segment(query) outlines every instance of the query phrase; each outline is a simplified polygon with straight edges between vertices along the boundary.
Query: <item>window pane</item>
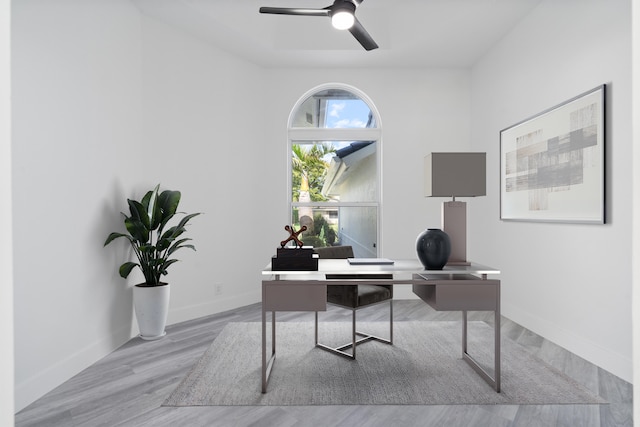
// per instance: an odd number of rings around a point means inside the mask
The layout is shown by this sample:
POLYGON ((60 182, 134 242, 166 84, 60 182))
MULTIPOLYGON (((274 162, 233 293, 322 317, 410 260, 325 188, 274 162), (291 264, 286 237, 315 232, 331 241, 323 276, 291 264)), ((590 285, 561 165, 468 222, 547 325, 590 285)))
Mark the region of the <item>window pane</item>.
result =
POLYGON ((298 109, 295 114, 291 126, 297 128, 373 128, 377 127, 374 116, 366 103, 355 95, 347 91, 339 89, 331 89, 318 92, 306 99, 298 109))
POLYGON ((377 209, 373 207, 338 207, 334 208, 302 207, 293 207, 293 214, 294 229, 298 230, 303 226, 307 226, 307 230, 301 234, 301 239, 306 246, 321 247, 328 246, 349 245, 353 247, 355 257, 377 257, 377 244, 376 240, 377 232, 377 209))
POLYGON ((375 202, 377 198, 377 178, 376 141, 292 141, 292 180, 292 202, 312 202, 375 202))
POLYGON ((348 90, 336 88, 317 90, 313 95, 301 99, 292 113, 289 131, 290 156, 290 205, 293 225, 298 229, 305 225, 309 229, 301 236, 306 245, 316 247, 338 245, 348 245, 354 247, 354 254, 359 257, 377 257, 379 194, 378 148, 380 139, 380 130, 375 119, 376 115, 364 100, 348 90))

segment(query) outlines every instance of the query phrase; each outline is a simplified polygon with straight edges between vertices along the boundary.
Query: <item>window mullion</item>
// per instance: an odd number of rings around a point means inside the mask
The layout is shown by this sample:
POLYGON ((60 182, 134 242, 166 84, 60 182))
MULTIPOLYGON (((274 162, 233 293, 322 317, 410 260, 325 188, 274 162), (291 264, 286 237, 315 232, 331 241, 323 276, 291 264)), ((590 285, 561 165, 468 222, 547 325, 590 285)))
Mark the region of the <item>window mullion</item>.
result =
POLYGON ((378 140, 380 136, 380 130, 376 128, 340 129, 308 128, 289 128, 289 138, 293 141, 369 141, 378 140))
POLYGON ((376 207, 380 204, 377 202, 291 202, 291 207, 300 207, 323 208, 328 208, 351 207, 376 207))

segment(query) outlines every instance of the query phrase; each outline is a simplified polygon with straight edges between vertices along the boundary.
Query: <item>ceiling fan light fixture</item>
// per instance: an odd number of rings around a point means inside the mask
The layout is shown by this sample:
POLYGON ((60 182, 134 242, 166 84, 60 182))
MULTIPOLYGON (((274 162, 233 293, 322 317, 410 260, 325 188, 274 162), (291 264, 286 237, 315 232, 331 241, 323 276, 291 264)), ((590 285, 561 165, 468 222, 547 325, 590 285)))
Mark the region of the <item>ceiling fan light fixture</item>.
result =
POLYGON ((333 27, 339 30, 345 30, 351 28, 353 25, 355 20, 353 14, 348 12, 344 11, 333 14, 332 19, 332 23, 333 27))
POLYGON ((350 28, 354 25, 355 21, 354 13, 355 11, 355 5, 350 1, 345 1, 337 0, 334 4, 332 10, 331 18, 333 27, 340 30, 346 30, 350 28))
POLYGON ((356 9, 365 0, 334 0, 332 5, 321 9, 317 9, 281 7, 260 7, 259 12, 267 14, 287 15, 331 17, 332 25, 337 29, 344 30, 348 30, 351 34, 362 46, 367 51, 379 48, 377 44, 355 16, 356 9))

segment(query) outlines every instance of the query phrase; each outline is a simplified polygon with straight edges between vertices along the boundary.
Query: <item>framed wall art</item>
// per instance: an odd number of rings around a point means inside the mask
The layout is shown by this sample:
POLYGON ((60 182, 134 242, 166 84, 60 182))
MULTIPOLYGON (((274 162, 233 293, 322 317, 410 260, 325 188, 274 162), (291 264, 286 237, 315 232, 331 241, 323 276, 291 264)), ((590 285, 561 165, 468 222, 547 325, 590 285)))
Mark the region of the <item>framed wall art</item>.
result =
POLYGON ((500 215, 502 220, 525 221, 588 223, 605 224, 605 84, 519 123, 500 131, 500 180, 501 184, 500 215))

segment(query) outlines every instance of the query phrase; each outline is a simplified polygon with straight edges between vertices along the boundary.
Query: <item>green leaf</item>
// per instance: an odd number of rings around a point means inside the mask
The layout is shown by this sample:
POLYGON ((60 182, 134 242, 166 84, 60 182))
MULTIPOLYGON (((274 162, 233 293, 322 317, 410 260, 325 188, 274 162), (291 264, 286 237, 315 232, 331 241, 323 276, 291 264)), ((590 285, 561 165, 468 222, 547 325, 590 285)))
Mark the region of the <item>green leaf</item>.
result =
POLYGON ((167 252, 167 256, 171 255, 173 253, 179 249, 182 248, 189 248, 195 251, 196 250, 194 246, 195 245, 187 244, 189 245, 184 245, 185 242, 192 240, 193 239, 188 238, 184 238, 173 243, 167 252))
POLYGON ((139 264, 132 262, 127 262, 123 264, 122 264, 119 269, 119 273, 122 278, 127 278, 133 269, 137 266, 139 267, 139 264))
POLYGON ((142 244, 149 243, 150 233, 148 229, 141 221, 130 218, 125 219, 125 225, 132 238, 136 241, 142 244))
POLYGON ((190 214, 183 217, 177 226, 179 228, 181 228, 185 226, 189 220, 196 216, 200 215, 202 213, 193 213, 195 214, 190 214))
POLYGON ((121 233, 112 232, 107 238, 103 246, 105 246, 109 244, 109 243, 117 238, 121 237, 125 237, 126 238, 131 242, 132 238, 128 235, 121 233))
MULTIPOLYGON (((202 213, 195 213, 193 214, 189 214, 182 218, 178 225, 172 227, 162 234, 160 240, 165 240, 171 242, 184 233, 186 230, 185 226, 191 218, 201 214, 202 213)), ((169 246, 164 244, 163 244, 164 249, 169 246)))
POLYGON ((167 240, 171 242, 173 241, 179 236, 187 230, 183 227, 173 226, 163 233, 161 239, 167 240))
POLYGON ((161 266, 163 263, 164 262, 163 259, 153 258, 152 258, 148 261, 148 265, 151 267, 161 266))
POLYGON ((160 224, 161 214, 161 207, 158 201, 159 196, 158 195, 159 187, 159 183, 151 192, 147 193, 148 198, 147 205, 148 214, 151 220, 150 225, 150 230, 156 230, 160 224))
POLYGON ((171 215, 164 217, 161 221, 158 231, 159 234, 163 234, 163 230, 166 225, 174 216, 175 215, 171 215))
POLYGON ((171 259, 164 262, 164 263, 160 268, 161 273, 162 275, 166 275, 168 274, 167 270, 169 266, 178 261, 177 259, 171 259))
POLYGON ((159 239, 157 242, 157 248, 160 253, 165 250, 170 246, 171 242, 170 240, 164 239, 159 239))
MULTIPOLYGON (((148 229, 150 228, 150 220, 145 207, 140 202, 133 200, 127 199, 131 214, 131 219, 139 221, 148 229)), ((125 221, 126 224, 126 218, 125 221)))
POLYGON ((139 248, 140 252, 145 253, 153 253, 156 249, 157 248, 153 245, 140 245, 139 248))
POLYGON ((166 225, 174 216, 178 206, 180 199, 181 195, 179 191, 175 191, 165 190, 158 197, 158 204, 160 212, 157 219, 156 219, 158 227, 158 233, 162 235, 162 231, 166 225))
POLYGON ((173 243, 171 246, 171 247, 175 246, 180 245, 188 241, 193 240, 190 238, 184 238, 174 242, 173 243))
POLYGON ((149 208, 152 203, 156 201, 157 200, 152 200, 153 195, 156 194, 156 196, 159 188, 159 184, 153 189, 155 190, 148 191, 142 199, 141 202, 147 212, 149 212, 149 208))
POLYGON ((170 216, 172 216, 176 213, 181 197, 180 191, 164 190, 159 196, 158 203, 160 204, 162 211, 162 220, 170 216))
POLYGON ((195 251, 196 249, 194 245, 190 244, 186 245, 177 245, 173 246, 167 251, 167 255, 170 255, 176 251, 181 248, 189 248, 195 251))

